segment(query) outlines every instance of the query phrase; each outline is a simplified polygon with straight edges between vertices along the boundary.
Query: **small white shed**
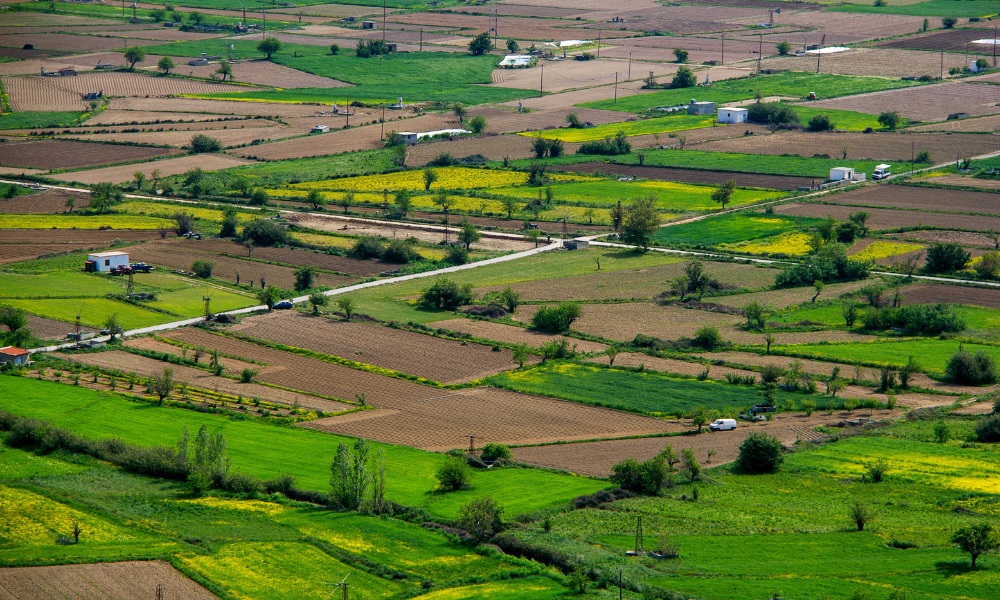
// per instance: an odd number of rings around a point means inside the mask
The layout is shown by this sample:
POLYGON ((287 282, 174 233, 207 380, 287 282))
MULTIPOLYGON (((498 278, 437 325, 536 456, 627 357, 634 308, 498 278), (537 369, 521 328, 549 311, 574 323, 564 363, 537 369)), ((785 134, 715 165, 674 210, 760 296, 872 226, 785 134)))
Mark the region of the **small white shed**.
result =
POLYGON ((94 263, 94 270, 98 272, 108 272, 115 268, 129 265, 129 253, 118 251, 108 251, 104 252, 93 253, 88 255, 88 262, 94 263))
POLYGON ((718 109, 718 116, 717 121, 720 123, 724 123, 735 124, 748 122, 748 109, 736 107, 723 107, 718 109))
POLYGON ((688 114, 693 115, 711 115, 716 109, 714 102, 704 101, 697 101, 693 98, 688 105, 688 114))
POLYGON ((311 133, 324 133, 329 132, 330 129, 328 125, 318 124, 311 129, 311 133))
POLYGON ((854 168, 848 167, 834 167, 830 169, 830 181, 840 181, 845 180, 849 181, 855 179, 855 172, 854 168))
POLYGON ((402 138, 404 143, 408 145, 416 144, 419 139, 419 133, 414 132, 403 131, 398 133, 402 138))

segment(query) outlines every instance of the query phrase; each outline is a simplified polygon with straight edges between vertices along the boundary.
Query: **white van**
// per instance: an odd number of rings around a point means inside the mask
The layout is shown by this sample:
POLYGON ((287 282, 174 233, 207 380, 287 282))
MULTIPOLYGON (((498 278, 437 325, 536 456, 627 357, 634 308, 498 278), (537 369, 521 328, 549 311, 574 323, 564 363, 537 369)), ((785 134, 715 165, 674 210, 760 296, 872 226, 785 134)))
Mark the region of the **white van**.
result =
POLYGON ((873 179, 878 180, 885 179, 891 175, 891 165, 887 164, 880 164, 875 167, 873 174, 873 179))
POLYGON ((735 419, 717 419, 709 425, 710 431, 718 431, 735 430, 737 427, 737 423, 735 419))

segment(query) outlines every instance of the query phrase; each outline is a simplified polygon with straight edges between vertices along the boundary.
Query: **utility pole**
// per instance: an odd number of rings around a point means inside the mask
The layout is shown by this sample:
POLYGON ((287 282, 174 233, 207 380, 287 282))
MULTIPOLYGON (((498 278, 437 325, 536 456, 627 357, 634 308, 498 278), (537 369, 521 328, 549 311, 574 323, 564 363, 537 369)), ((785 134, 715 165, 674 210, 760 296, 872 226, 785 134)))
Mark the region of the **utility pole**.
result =
POLYGON ((423 31, 421 26, 420 30, 419 45, 419 51, 422 52, 422 45, 423 31))
POLYGON ((262 40, 266 39, 266 0, 262 0, 262 21, 263 19, 262 28, 262 40))
POLYGON ((617 104, 617 98, 618 78, 618 74, 616 71, 615 75, 614 96, 614 104, 617 104))
POLYGON ((349 126, 350 108, 350 104, 349 95, 345 95, 345 111, 346 119, 345 128, 349 126))
POLYGON ((597 58, 600 58, 600 52, 602 36, 602 29, 599 29, 599 37, 597 47, 597 58))
MULTIPOLYGON (((944 63, 944 52, 942 49, 941 53, 940 72, 940 78, 943 79, 944 63)), ((995 44, 994 47, 995 49, 995 44)))
POLYGON ((762 52, 762 34, 760 34, 760 38, 758 56, 758 74, 762 73, 761 72, 762 52))
POLYGON ((911 175, 914 171, 915 163, 915 142, 911 142, 911 175))
POLYGON ((725 60, 724 59, 724 53, 725 45, 724 47, 725 38, 724 31, 721 36, 721 60, 720 65, 724 65, 725 60))
POLYGON ((628 67, 628 71, 627 80, 631 80, 631 68, 632 56, 632 52, 630 52, 629 55, 628 67))
POLYGON ((540 97, 544 96, 543 95, 543 91, 544 71, 544 64, 541 65, 540 76, 540 97))
POLYGON ((618 569, 619 573, 619 599, 622 600, 623 596, 623 587, 622 582, 623 584, 622 575, 623 570, 620 566, 618 569))
POLYGON ((386 40, 386 19, 387 15, 386 6, 386 0, 383 0, 383 18, 382 37, 382 41, 385 42, 386 40))
POLYGON ((995 25, 994 32, 994 37, 992 47, 993 45, 993 67, 997 67, 997 28, 995 25))
POLYGON ((381 129, 380 132, 380 140, 384 140, 384 134, 385 112, 385 105, 383 102, 382 107, 381 129))

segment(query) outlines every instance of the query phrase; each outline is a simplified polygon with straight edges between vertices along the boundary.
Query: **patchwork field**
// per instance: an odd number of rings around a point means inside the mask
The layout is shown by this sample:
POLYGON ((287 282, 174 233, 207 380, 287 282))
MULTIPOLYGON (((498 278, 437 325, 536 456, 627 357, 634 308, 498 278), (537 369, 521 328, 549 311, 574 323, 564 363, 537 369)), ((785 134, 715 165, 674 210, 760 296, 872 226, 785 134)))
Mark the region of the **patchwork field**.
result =
POLYGON ((23 167, 31 167, 43 169, 58 169, 75 168, 120 162, 142 160, 170 154, 172 150, 161 148, 126 146, 58 140, 31 141, 0 143, 0 164, 8 166, 23 167))

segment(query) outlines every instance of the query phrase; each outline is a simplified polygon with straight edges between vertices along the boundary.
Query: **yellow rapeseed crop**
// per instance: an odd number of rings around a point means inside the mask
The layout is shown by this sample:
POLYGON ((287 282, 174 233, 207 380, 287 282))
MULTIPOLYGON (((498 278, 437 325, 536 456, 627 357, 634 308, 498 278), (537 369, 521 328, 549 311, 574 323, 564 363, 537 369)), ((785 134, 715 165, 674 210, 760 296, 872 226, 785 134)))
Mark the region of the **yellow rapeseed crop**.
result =
POLYGON ((915 243, 879 240, 874 242, 861 251, 855 254, 852 258, 859 260, 873 261, 907 253, 922 249, 924 246, 915 243))
MULTIPOLYGON (((403 189, 414 191, 425 191, 424 170, 411 170, 379 175, 371 175, 294 184, 291 188, 301 190, 332 190, 362 192, 381 192, 386 189, 391 192, 403 189)), ((464 189, 494 188, 524 185, 528 179, 528 173, 514 171, 460 167, 442 167, 433 169, 438 179, 432 184, 430 191, 464 189)), ((590 179, 586 176, 566 174, 552 174, 546 176, 551 180, 557 182, 582 181, 590 179)))
POLYGON ((60 534, 71 538, 75 522, 80 525, 85 540, 92 542, 122 541, 135 538, 129 532, 91 515, 77 511, 46 497, 21 489, 0 486, 0 539, 5 541, 0 546, 52 545, 60 534))
POLYGON ((810 251, 809 240, 809 235, 798 232, 790 232, 757 240, 726 244, 721 244, 720 247, 737 252, 749 254, 770 254, 803 255, 810 251))

